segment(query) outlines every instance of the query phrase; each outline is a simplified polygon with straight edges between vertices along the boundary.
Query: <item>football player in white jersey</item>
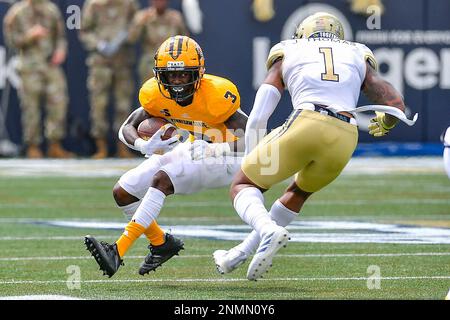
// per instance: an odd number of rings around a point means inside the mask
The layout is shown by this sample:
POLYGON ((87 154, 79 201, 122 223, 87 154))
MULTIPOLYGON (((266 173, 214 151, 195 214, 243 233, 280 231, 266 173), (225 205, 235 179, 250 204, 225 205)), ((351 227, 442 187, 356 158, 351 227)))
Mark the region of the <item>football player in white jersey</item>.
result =
MULTIPOLYGON (((288 242, 289 234, 285 227, 297 217, 305 201, 313 194, 332 182, 342 171, 350 159, 357 145, 358 135, 357 125, 352 111, 356 106, 361 89, 372 103, 391 106, 404 111, 405 107, 402 96, 387 82, 381 79, 377 72, 377 64, 372 52, 364 45, 344 40, 343 26, 336 17, 328 13, 320 12, 306 18, 297 29, 293 39, 279 43, 272 48, 267 61, 268 75, 258 90, 246 129, 246 145, 248 151, 231 186, 230 193, 237 214, 255 230, 240 244, 229 250, 218 250, 213 253, 218 272, 224 274, 232 271, 256 251, 248 269, 247 276, 248 280, 257 280, 268 270, 277 251, 288 242), (249 139, 256 130, 266 130, 267 121, 278 104, 286 87, 289 91, 294 111, 286 122, 269 134, 251 151, 251 146, 256 144, 249 139), (272 206, 269 213, 265 208, 263 193, 275 184, 294 175, 294 179, 285 192, 272 206)), ((369 126, 369 133, 377 137, 387 134, 399 120, 388 114, 378 112, 369 126)))

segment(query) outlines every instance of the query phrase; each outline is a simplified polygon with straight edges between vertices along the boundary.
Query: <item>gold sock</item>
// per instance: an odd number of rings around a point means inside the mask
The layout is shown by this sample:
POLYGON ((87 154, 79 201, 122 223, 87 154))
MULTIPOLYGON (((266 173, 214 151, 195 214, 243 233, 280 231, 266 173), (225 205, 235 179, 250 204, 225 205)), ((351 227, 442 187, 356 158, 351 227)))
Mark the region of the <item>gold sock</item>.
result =
POLYGON ((152 245, 157 246, 164 244, 165 240, 165 233, 160 227, 155 220, 151 224, 144 232, 145 235, 152 245))
POLYGON ((125 230, 120 238, 116 241, 118 252, 121 258, 122 257, 123 257, 128 250, 137 239, 143 234, 145 230, 144 226, 132 221, 131 220, 125 228, 125 230))

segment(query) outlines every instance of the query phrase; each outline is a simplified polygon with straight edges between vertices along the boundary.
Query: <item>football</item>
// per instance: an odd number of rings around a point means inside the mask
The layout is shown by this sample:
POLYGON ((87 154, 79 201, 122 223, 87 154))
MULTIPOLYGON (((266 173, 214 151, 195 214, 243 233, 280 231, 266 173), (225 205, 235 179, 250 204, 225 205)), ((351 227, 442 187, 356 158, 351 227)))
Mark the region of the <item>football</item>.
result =
MULTIPOLYGON (((166 124, 171 123, 165 119, 157 117, 151 117, 153 118, 146 119, 140 123, 137 129, 138 134, 142 139, 147 140, 153 136, 160 128, 166 124)), ((166 140, 174 136, 177 132, 176 127, 171 127, 167 129, 162 137, 162 140, 166 140)))

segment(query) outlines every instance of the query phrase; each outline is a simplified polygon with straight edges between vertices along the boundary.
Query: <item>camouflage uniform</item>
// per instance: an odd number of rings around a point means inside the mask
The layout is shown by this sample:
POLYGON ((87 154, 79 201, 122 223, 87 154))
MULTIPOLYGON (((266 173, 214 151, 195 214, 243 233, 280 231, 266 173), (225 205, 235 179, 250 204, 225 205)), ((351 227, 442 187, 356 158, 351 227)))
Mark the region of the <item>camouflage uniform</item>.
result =
POLYGON ((83 4, 80 39, 89 53, 87 64, 89 68, 88 75, 88 86, 90 97, 91 136, 96 139, 97 147, 97 154, 93 157, 100 158, 106 157, 106 137, 109 128, 107 110, 109 93, 112 86, 115 103, 115 114, 113 128, 117 131, 130 112, 134 90, 133 86, 134 80, 132 73, 132 69, 134 62, 134 49, 125 41, 116 52, 110 56, 102 54, 97 45, 103 41, 114 41, 118 34, 127 31, 132 20, 138 9, 137 3, 133 0, 88 0, 83 4))
POLYGON ((59 141, 65 136, 65 118, 67 111, 68 98, 66 78, 61 67, 50 62, 56 50, 64 51, 64 56, 67 49, 63 19, 57 6, 47 0, 23 0, 13 5, 7 13, 4 19, 4 34, 6 42, 9 46, 18 52, 19 56, 18 73, 21 79, 21 86, 18 91, 21 104, 23 135, 24 143, 35 148, 35 157, 41 157, 40 150, 37 146, 42 142, 41 131, 41 120, 40 105, 41 97, 46 97, 46 105, 45 136, 50 142, 50 146, 60 148, 59 141), (45 36, 35 39, 31 38, 28 31, 38 24, 49 31, 45 36))
POLYGON ((156 51, 165 40, 171 36, 180 35, 187 35, 188 31, 186 27, 181 13, 173 9, 166 9, 163 15, 159 16, 154 8, 150 7, 139 11, 135 17, 129 31, 129 40, 134 42, 140 40, 142 44, 142 55, 140 59, 138 68, 141 84, 153 76, 154 58, 156 51))

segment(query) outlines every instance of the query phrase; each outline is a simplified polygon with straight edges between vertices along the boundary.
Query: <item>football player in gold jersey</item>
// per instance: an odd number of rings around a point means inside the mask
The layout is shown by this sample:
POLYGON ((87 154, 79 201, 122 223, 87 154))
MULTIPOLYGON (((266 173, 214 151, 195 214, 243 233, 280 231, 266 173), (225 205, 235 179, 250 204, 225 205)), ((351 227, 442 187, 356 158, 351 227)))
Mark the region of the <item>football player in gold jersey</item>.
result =
POLYGON ((139 274, 143 275, 155 269, 183 249, 183 242, 160 228, 156 221, 166 197, 173 194, 190 194, 206 189, 228 186, 240 166, 239 153, 244 151, 245 143, 243 139, 247 117, 240 109, 240 97, 236 86, 229 80, 216 76, 205 74, 205 64, 202 49, 194 40, 186 36, 175 36, 166 40, 155 53, 155 77, 144 83, 139 94, 141 106, 130 115, 119 131, 119 137, 127 146, 144 154, 149 158, 137 167, 125 173, 114 187, 113 194, 116 202, 130 221, 119 239, 113 244, 101 243, 91 236, 86 236, 85 241, 87 248, 95 258, 102 271, 110 277, 117 271, 127 250, 143 233, 148 239, 150 252, 140 266, 139 274), (167 119, 171 124, 165 125, 148 140, 141 139, 137 133, 137 127, 144 120, 151 117, 161 117, 167 119), (178 135, 163 141, 161 137, 170 125, 188 131, 194 139, 181 143, 178 135))

